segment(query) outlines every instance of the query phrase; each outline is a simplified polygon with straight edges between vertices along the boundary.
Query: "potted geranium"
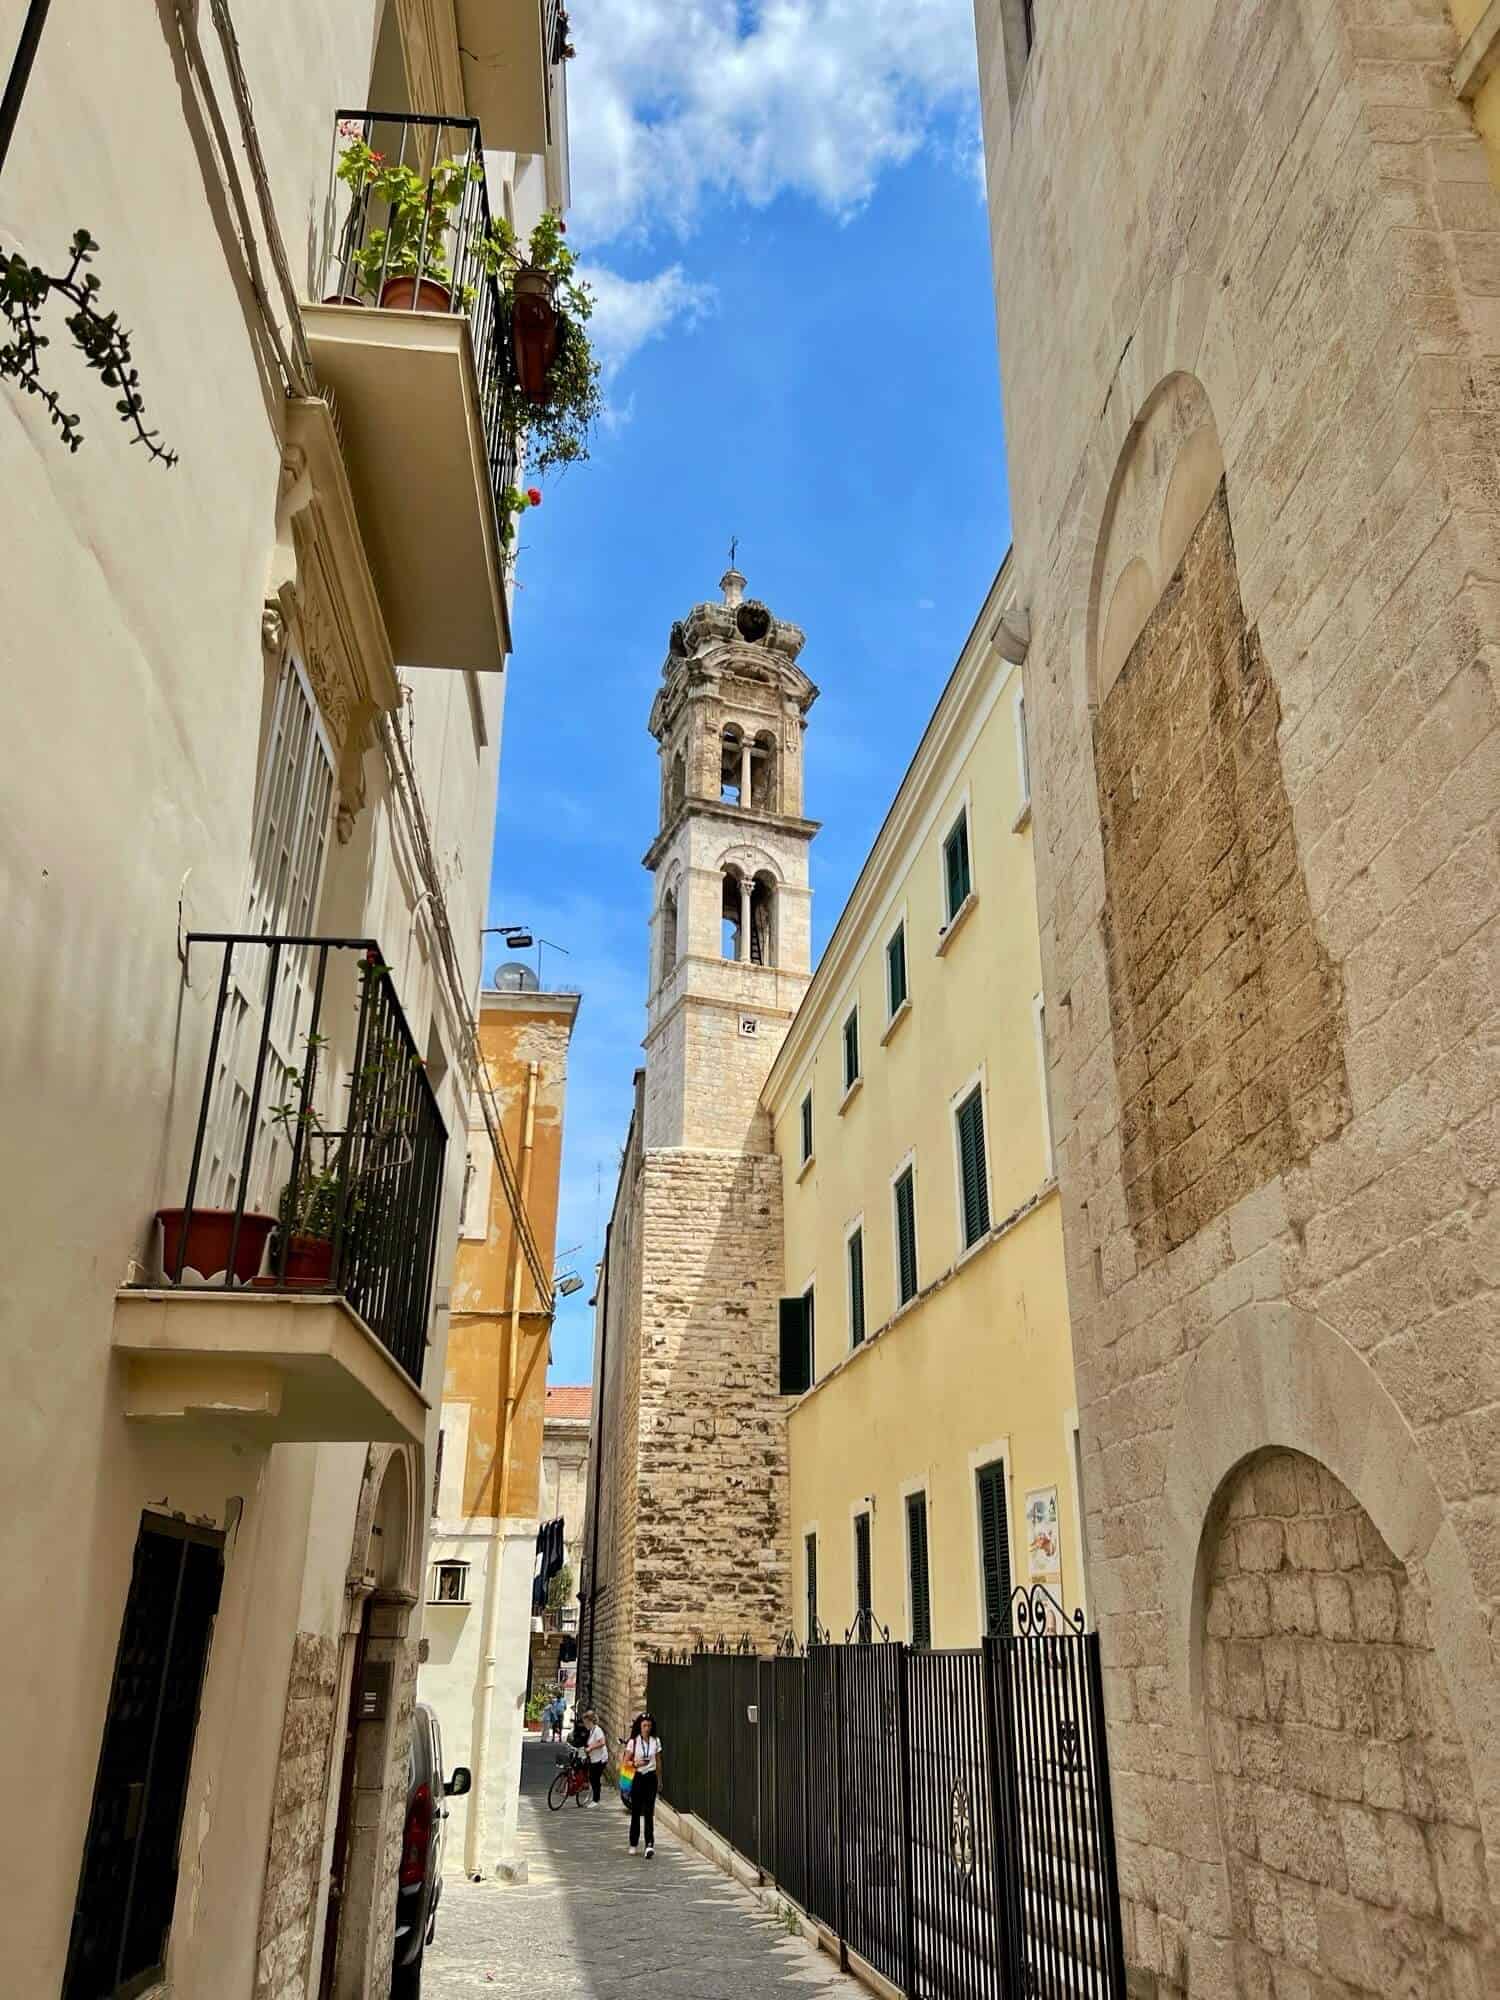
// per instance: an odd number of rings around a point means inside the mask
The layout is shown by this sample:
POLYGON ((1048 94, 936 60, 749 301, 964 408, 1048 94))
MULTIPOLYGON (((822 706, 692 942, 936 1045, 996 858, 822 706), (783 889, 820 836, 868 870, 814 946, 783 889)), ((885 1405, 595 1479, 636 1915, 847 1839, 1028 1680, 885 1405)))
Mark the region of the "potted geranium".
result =
POLYGON ((566 225, 557 211, 544 213, 524 246, 506 222, 494 223, 480 245, 486 268, 499 284, 502 307, 510 323, 516 363, 514 384, 506 388, 505 422, 518 435, 526 433, 529 463, 539 472, 587 459, 590 433, 601 409, 600 370, 585 329, 595 307, 591 290, 579 276, 574 255, 564 240, 566 225))
POLYGON ((481 159, 439 161, 428 176, 403 163, 390 163, 357 128, 340 155, 336 174, 354 198, 339 261, 345 275, 352 278, 360 294, 384 308, 446 313, 453 308, 453 281, 450 252, 456 217, 469 184, 484 179, 481 159), (372 202, 384 205, 383 226, 366 227, 372 202))

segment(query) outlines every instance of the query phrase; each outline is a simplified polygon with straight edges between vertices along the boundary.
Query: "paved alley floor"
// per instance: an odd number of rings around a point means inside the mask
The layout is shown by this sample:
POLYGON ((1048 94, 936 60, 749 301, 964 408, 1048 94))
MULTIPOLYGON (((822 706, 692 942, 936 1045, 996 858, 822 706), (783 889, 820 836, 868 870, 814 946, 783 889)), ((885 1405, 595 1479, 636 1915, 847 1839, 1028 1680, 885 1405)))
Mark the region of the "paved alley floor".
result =
POLYGON ((753 1898, 659 1826, 656 1856, 650 1863, 627 1855, 628 1819, 616 1796, 607 1790, 599 1809, 549 1811, 544 1793, 556 1770, 554 1747, 528 1741, 524 1748, 518 1848, 530 1868, 526 1885, 471 1884, 458 1872, 446 1876, 436 1938, 426 1954, 422 2000, 468 2000, 475 1994, 513 1993, 529 2000, 608 2000, 629 1994, 635 2000, 798 2000, 827 1993, 830 2000, 869 2000, 857 1983, 840 1975, 829 1957, 780 1927, 753 1898))

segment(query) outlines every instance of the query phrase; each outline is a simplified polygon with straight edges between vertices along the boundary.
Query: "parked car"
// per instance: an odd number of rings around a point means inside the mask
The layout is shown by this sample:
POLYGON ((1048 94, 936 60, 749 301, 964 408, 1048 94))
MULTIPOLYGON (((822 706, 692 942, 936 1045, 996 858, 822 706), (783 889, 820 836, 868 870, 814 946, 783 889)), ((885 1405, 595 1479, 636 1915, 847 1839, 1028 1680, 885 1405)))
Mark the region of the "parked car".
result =
POLYGON ((419 2000, 424 1952, 433 1939, 442 1887, 444 1827, 449 1812, 443 1800, 468 1793, 472 1776, 466 1767, 456 1767, 445 1779, 440 1728, 436 1714, 427 1703, 416 1704, 410 1749, 406 1814, 398 1879, 394 1962, 391 1986, 392 2000, 419 2000))

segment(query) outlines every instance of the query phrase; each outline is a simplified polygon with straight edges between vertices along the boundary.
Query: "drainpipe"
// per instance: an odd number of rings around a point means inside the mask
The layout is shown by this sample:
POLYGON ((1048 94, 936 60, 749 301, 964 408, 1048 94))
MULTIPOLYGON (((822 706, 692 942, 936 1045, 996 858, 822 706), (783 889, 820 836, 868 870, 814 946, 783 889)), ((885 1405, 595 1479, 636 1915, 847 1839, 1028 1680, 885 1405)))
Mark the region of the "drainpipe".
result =
MULTIPOLYGON (((518 1226, 511 1231, 509 1267, 509 1319, 499 1475, 495 1491, 495 1516, 487 1566, 482 1630, 479 1705, 471 1756, 472 1796, 466 1822, 465 1871, 473 1880, 483 1876, 482 1851, 487 1830, 489 1793, 492 1779, 490 1745, 497 1668, 505 1523, 508 1513, 515 1420, 523 1264, 518 1226)), ((540 1065, 534 1060, 528 1064, 523 1117, 523 1139, 518 1171, 518 1210, 525 1215, 533 1152, 536 1092, 540 1065)))

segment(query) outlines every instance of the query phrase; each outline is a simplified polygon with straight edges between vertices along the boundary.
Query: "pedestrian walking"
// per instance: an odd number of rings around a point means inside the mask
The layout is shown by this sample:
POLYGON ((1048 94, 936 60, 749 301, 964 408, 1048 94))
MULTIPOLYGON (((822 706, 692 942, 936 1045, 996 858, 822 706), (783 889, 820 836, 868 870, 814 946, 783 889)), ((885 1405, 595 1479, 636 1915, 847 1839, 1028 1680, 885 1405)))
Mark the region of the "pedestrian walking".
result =
POLYGON ((591 1709, 584 1713, 582 1720, 587 1733, 584 1744, 591 1790, 590 1806, 599 1806, 602 1781, 608 1757, 607 1738, 595 1712, 591 1709))
POLYGON ((630 1796, 630 1820, 629 1849, 633 1855, 637 1850, 639 1833, 643 1822, 645 1836, 644 1853, 646 1858, 654 1858, 654 1811, 657 1795, 662 1743, 655 1733, 655 1719, 648 1711, 638 1718, 626 1753, 634 1767, 630 1796))

